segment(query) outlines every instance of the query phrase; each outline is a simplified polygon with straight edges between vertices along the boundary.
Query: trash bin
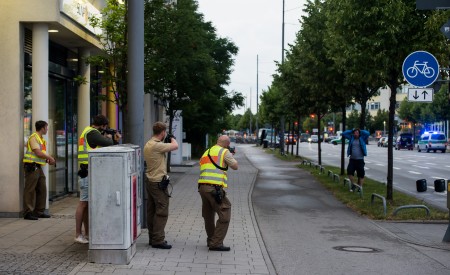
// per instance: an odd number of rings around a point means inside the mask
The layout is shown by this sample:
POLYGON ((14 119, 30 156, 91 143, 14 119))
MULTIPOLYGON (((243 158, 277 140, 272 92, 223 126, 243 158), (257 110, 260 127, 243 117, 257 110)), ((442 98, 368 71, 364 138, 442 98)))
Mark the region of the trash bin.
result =
POLYGON ((434 185, 436 193, 437 192, 444 192, 446 189, 445 183, 445 179, 438 179, 434 181, 434 185))
POLYGON ((264 140, 263 143, 263 148, 268 148, 268 140, 264 140))
POLYGON ((417 192, 425 192, 427 189, 427 183, 426 179, 419 179, 421 180, 417 180, 416 183, 417 192))

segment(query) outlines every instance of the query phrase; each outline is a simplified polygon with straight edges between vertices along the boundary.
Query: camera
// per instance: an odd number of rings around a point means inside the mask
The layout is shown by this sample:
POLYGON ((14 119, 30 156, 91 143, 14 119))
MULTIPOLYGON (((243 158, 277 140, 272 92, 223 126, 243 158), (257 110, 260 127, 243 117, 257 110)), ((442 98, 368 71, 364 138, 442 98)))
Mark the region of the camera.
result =
POLYGON ((174 138, 175 140, 175 136, 172 134, 168 133, 165 138, 164 141, 164 143, 171 143, 171 138, 174 138))
POLYGON ((114 129, 109 128, 105 128, 107 129, 104 129, 103 134, 109 134, 113 136, 119 131, 114 129))

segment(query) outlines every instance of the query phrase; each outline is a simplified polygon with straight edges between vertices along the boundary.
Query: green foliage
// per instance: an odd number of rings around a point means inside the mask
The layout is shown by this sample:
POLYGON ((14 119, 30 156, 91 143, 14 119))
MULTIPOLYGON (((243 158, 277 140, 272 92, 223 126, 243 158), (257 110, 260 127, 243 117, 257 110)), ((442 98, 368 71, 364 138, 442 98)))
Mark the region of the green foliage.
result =
MULTIPOLYGON (((118 105, 122 112, 126 115, 127 95, 127 42, 127 13, 126 4, 121 4, 116 0, 108 0, 105 8, 101 12, 101 17, 90 17, 89 22, 95 28, 100 28, 103 32, 97 36, 102 46, 101 53, 97 55, 92 55, 85 61, 92 66, 96 66, 98 70, 103 72, 101 78, 98 82, 102 87, 107 88, 108 92, 113 93, 115 99, 113 102, 118 105)), ((98 95, 100 100, 107 100, 109 96, 104 96, 98 95)), ((83 83, 82 79, 78 78, 78 84, 83 83)))
POLYGON ((193 0, 178 0, 176 6, 166 6, 163 0, 155 0, 145 2, 145 92, 153 94, 158 101, 165 106, 171 122, 175 110, 182 110, 185 128, 188 142, 193 143, 193 155, 203 151, 203 145, 204 135, 208 133, 213 135, 228 127, 227 117, 236 106, 242 106, 244 99, 241 93, 235 91, 229 94, 224 87, 228 82, 235 56, 238 50, 234 43, 225 38, 217 37, 215 29, 210 22, 204 22, 203 15, 198 12, 198 3, 193 0))

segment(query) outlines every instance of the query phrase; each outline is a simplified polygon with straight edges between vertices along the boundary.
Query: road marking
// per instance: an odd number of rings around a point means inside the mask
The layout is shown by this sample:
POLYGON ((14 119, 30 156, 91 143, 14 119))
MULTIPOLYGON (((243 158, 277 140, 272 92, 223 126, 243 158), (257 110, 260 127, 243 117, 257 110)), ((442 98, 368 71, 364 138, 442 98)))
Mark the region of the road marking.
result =
POLYGON ((429 167, 422 166, 416 165, 412 165, 413 167, 417 167, 423 169, 429 169, 429 167))
POLYGON ((375 164, 378 166, 383 166, 384 167, 386 165, 379 163, 375 164))
POLYGON ((414 171, 408 171, 409 173, 416 174, 422 174, 422 173, 414 171))
POLYGON ((394 167, 393 168, 393 169, 400 170, 402 168, 394 167))
POLYGON ((413 162, 417 162, 419 161, 412 160, 408 160, 406 161, 413 162))
POLYGON ((432 165, 436 165, 436 163, 426 163, 424 164, 432 165))

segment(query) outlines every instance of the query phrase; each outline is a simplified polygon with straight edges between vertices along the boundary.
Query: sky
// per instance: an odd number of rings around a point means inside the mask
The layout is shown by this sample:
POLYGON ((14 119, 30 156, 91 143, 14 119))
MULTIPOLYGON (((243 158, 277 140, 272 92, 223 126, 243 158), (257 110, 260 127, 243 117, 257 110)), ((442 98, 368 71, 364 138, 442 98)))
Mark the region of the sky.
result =
MULTIPOLYGON (((272 75, 276 73, 275 61, 281 62, 282 56, 282 28, 283 0, 197 0, 199 7, 199 12, 203 14, 206 21, 210 21, 215 27, 218 36, 227 38, 234 42, 239 49, 230 79, 230 85, 226 88, 229 92, 234 91, 241 92, 245 98, 245 106, 232 112, 236 114, 242 114, 251 106, 252 113, 256 113, 257 87, 259 96, 272 85, 272 75)), ((306 0, 285 0, 284 12, 285 16, 284 39, 284 45, 285 51, 295 41, 295 37, 301 26, 299 20, 302 14, 306 0)))

